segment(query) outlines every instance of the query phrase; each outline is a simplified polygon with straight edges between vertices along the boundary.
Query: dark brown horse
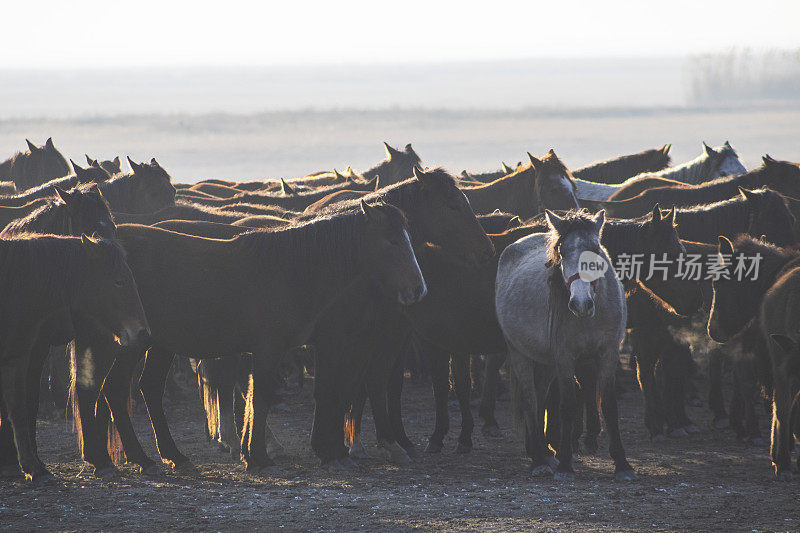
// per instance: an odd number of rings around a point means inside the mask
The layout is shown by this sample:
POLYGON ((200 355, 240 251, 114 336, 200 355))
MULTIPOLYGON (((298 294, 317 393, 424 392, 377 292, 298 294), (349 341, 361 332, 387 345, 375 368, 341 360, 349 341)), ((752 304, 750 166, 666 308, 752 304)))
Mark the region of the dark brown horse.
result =
POLYGON ((37 187, 33 187, 22 193, 7 197, 0 197, 0 206, 19 207, 39 199, 47 197, 52 197, 55 193, 55 188, 59 187, 64 190, 70 189, 84 183, 95 183, 100 184, 110 179, 109 174, 102 168, 95 166, 84 169, 75 164, 75 173, 71 175, 51 180, 37 187))
POLYGON ((111 176, 115 175, 121 172, 121 164, 119 156, 115 156, 113 160, 102 160, 94 159, 87 155, 85 155, 87 162, 90 166, 99 166, 106 170, 111 176))
POLYGON ((649 149, 635 154, 625 155, 590 164, 573 171, 573 176, 578 179, 595 182, 613 184, 621 183, 634 176, 647 172, 659 171, 667 167, 670 162, 669 152, 672 145, 668 144, 659 149, 649 149))
POLYGON ((167 220, 193 220, 231 224, 249 215, 243 212, 227 211, 180 200, 174 205, 170 205, 151 212, 134 213, 115 211, 115 220, 120 224, 125 223, 150 225, 167 220))
POLYGON ((38 147, 26 139, 28 150, 24 152, 18 152, 13 156, 0 164, 0 179, 14 181, 17 192, 23 192, 30 188, 38 186, 50 180, 69 174, 70 168, 66 160, 54 146, 52 138, 48 138, 44 146, 38 147))
MULTIPOLYGON (((26 476, 39 484, 53 478, 38 456, 27 401, 30 395, 26 389, 31 383, 29 356, 43 323, 66 307, 73 318, 89 321, 123 346, 147 336, 147 323, 133 278, 121 249, 110 241, 88 238, 41 236, 31 234, 0 240, 0 254, 4 271, 0 278, 5 296, 0 310, 0 383, 7 412, 7 420, 12 427, 20 465, 26 476)), ((38 394, 38 375, 35 380, 38 394)))
POLYGON ((575 186, 568 169, 563 165, 552 149, 540 160, 528 154, 531 163, 510 174, 490 183, 474 187, 465 187, 463 190, 475 212, 481 214, 490 213, 496 209, 517 215, 524 219, 529 218, 542 211, 544 205, 555 210, 578 208, 578 203, 575 197, 575 186))
POLYGON ((724 237, 720 237, 719 252, 724 259, 725 273, 730 279, 719 278, 713 281, 714 297, 708 328, 709 335, 718 342, 726 342, 738 333, 746 329, 752 321, 756 321, 763 341, 767 346, 772 368, 773 410, 771 457, 777 479, 791 480, 790 452, 792 447, 790 422, 792 401, 800 385, 800 376, 792 344, 797 328, 797 295, 800 288, 800 261, 797 251, 777 248, 748 236, 741 236, 733 243, 724 237), (736 280, 735 271, 738 257, 754 257, 757 253, 761 258, 757 279, 736 280))
MULTIPOLYGON (((267 411, 272 400, 273 374, 286 350, 304 344, 321 312, 359 279, 374 279, 393 300, 408 305, 425 295, 426 288, 408 240, 408 233, 401 212, 390 206, 362 206, 360 211, 318 219, 280 231, 247 233, 230 240, 211 240, 137 225, 120 225, 118 231, 136 278, 140 280, 140 294, 153 331, 153 344, 147 354, 140 384, 156 435, 162 460, 179 467, 189 462, 172 441, 163 411, 162 398, 167 374, 175 353, 201 358, 252 353, 255 368, 248 403, 242 454, 250 471, 274 465, 263 446, 267 411)), ((104 388, 117 428, 122 436, 127 459, 147 469, 152 464, 136 438, 125 410, 130 375, 140 354, 126 354, 114 364, 124 363, 127 368, 112 369, 104 388)), ((81 420, 92 414, 80 412, 81 420)))
POLYGON ((737 176, 721 178, 695 186, 685 187, 661 187, 647 190, 629 200, 599 202, 582 200, 581 205, 591 210, 605 209, 610 216, 621 218, 632 218, 646 213, 657 203, 666 207, 684 207, 721 201, 736 196, 740 187, 751 190, 763 187, 767 187, 784 195, 794 197, 800 195, 800 165, 792 162, 775 160, 767 156, 763 156, 763 165, 759 168, 737 176))

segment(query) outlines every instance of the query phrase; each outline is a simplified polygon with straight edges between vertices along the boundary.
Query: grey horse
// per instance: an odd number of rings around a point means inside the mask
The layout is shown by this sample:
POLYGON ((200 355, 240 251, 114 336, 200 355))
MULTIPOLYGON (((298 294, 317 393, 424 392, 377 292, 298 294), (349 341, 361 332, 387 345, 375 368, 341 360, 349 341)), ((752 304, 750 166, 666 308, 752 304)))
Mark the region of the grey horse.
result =
MULTIPOLYGON (((606 217, 602 210, 592 217, 582 212, 569 211, 563 218, 546 210, 550 233, 530 235, 507 247, 500 257, 496 281, 496 307, 498 319, 508 347, 516 419, 524 434, 526 452, 533 462, 532 474, 539 476, 554 474, 557 480, 574 480, 572 461, 574 420, 576 416, 576 365, 595 364, 600 405, 610 441, 610 454, 614 461, 617 480, 636 480, 636 475, 626 459, 620 436, 614 383, 620 348, 626 325, 626 307, 624 291, 612 268, 608 254, 600 243, 600 236, 606 217), (557 424, 558 430, 546 432, 557 454, 549 451, 545 437, 544 418, 545 404, 551 385, 558 394, 558 415, 548 414, 548 425, 557 424)), ((592 384, 582 384, 592 390, 592 384)))

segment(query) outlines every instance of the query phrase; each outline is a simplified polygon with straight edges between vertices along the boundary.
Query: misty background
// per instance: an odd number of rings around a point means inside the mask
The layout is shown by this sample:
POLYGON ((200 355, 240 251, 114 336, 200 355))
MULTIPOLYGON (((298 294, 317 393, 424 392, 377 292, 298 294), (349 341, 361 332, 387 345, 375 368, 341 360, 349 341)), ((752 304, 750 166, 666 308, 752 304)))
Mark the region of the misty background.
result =
POLYGON ((578 0, 545 7, 499 0, 484 10, 455 9, 452 4, 409 0, 400 7, 349 0, 334 5, 317 3, 256 6, 237 0, 211 8, 183 2, 166 3, 144 0, 135 5, 79 0, 70 5, 44 0, 36 4, 11 3, 8 20, 19 20, 0 35, 0 159, 24 149, 26 137, 39 145, 51 136, 65 155, 83 164, 85 154, 106 159, 118 155, 146 161, 155 156, 176 180, 192 182, 206 177, 252 179, 301 176, 320 169, 370 167, 383 157, 382 140, 400 147, 411 141, 426 165, 443 165, 453 171, 494 169, 524 159, 526 150, 540 155, 552 147, 570 167, 670 143, 676 164, 698 156, 702 140, 716 146, 729 139, 749 166, 759 165, 761 155, 800 160, 800 6, 788 1, 765 0, 757 5, 736 0, 699 2, 676 0, 668 4, 611 0, 602 4, 578 0))

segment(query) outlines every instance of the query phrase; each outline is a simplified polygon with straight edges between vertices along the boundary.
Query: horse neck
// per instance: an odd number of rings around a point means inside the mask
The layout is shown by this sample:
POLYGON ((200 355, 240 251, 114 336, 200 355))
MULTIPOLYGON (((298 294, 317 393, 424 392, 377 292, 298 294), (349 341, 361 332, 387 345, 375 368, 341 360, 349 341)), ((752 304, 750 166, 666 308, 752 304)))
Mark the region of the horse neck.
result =
POLYGON ((621 221, 610 221, 605 224, 601 238, 601 242, 603 246, 611 256, 616 257, 622 254, 636 254, 645 253, 650 244, 646 241, 642 225, 632 221, 621 221))
POLYGON ((363 251, 363 215, 351 213, 301 226, 273 232, 259 231, 242 235, 236 239, 246 246, 251 245, 257 249, 257 272, 284 272, 292 287, 301 288, 306 297, 302 303, 313 309, 321 309, 331 304, 339 294, 365 275, 363 251))
POLYGON ((0 163, 0 179, 9 180, 13 180, 13 175, 12 175, 15 158, 17 156, 13 156, 0 163))
POLYGON ((714 240, 719 234, 731 238, 737 234, 747 232, 749 228, 752 214, 749 202, 737 198, 730 201, 699 209, 682 209, 676 210, 676 223, 678 227, 687 229, 686 238, 690 240, 706 240, 698 237, 697 233, 714 240))
POLYGON ((484 185, 461 189, 469 201, 471 206, 476 213, 488 213, 497 208, 519 215, 523 219, 535 215, 539 210, 539 204, 534 185, 528 180, 530 169, 514 173, 484 185))
POLYGON ((38 209, 23 219, 19 219, 17 223, 12 223, 9 228, 13 233, 30 232, 45 234, 64 235, 66 236, 73 235, 73 225, 69 210, 66 204, 52 202, 38 209))
POLYGON ((22 201, 26 203, 32 200, 46 197, 55 194, 54 185, 66 190, 70 189, 78 185, 78 180, 76 175, 69 175, 54 179, 15 196, 17 200, 22 201))
POLYGON ((128 213, 136 211, 132 207, 130 200, 133 195, 131 194, 135 183, 134 175, 130 173, 120 175, 99 184, 99 188, 102 194, 112 211, 116 211, 128 213))

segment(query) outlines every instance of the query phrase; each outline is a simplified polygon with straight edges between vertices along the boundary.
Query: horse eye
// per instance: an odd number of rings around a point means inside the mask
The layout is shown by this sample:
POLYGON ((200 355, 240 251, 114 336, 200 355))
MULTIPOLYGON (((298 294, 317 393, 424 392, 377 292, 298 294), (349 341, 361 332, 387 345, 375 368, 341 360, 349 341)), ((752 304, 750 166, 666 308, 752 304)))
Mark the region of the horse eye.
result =
POLYGON ((124 286, 124 280, 115 280, 114 284, 115 284, 116 287, 121 288, 124 286))

